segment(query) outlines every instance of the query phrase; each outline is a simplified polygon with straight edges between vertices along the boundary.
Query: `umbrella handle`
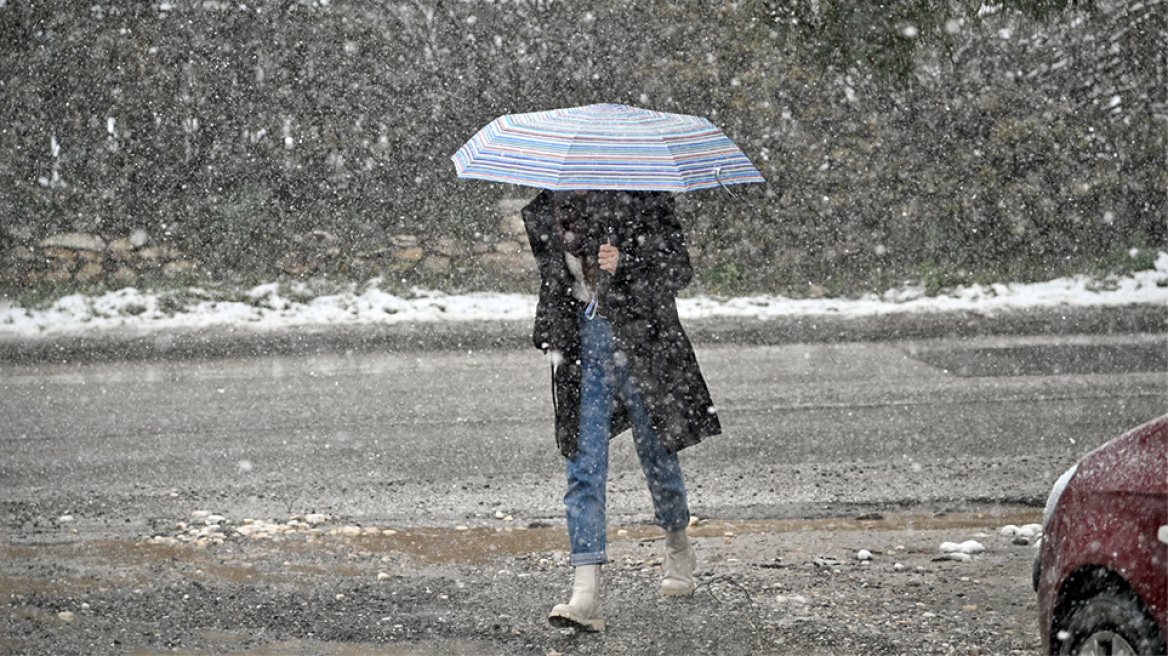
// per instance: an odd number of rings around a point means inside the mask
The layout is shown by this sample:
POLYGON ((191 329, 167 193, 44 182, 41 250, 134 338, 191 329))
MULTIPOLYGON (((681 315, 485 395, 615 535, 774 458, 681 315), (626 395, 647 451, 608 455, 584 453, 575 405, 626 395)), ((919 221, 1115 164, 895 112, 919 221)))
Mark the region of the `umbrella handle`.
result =
MULTIPOLYGON (((729 195, 734 198, 737 198, 737 195, 733 193, 730 189, 726 184, 722 182, 720 174, 721 170, 721 167, 714 167, 713 171, 715 175, 716 180, 729 195)), ((747 202, 747 206, 753 208, 755 204, 747 202)))
POLYGON ((717 182, 731 197, 736 197, 736 196, 725 183, 722 182, 720 172, 721 174, 721 167, 714 167, 713 171, 717 182))

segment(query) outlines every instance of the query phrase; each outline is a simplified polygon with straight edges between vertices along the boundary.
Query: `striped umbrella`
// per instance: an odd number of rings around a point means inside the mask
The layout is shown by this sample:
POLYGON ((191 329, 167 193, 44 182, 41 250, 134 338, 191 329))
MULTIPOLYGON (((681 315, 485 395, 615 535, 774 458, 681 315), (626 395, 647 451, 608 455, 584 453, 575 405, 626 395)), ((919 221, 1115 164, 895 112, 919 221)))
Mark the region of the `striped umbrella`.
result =
POLYGON ((660 112, 615 104, 598 104, 579 107, 501 116, 488 124, 451 156, 459 177, 494 181, 554 190, 644 190, 680 192, 765 180, 737 146, 707 119, 695 116, 660 112))

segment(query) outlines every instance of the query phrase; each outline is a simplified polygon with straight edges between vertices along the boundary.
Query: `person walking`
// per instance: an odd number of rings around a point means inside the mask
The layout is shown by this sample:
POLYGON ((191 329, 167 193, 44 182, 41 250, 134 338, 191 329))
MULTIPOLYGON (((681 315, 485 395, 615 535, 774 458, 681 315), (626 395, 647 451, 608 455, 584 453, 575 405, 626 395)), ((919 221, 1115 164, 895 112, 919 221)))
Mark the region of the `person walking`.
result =
POLYGON ((555 626, 601 631, 605 626, 601 601, 601 567, 606 561, 606 487, 610 438, 630 429, 654 504, 655 522, 666 532, 661 595, 690 596, 695 588, 696 554, 685 533, 690 517, 678 452, 722 431, 719 419, 692 347, 678 317, 674 296, 690 282, 693 273, 671 195, 664 192, 585 191, 554 192, 543 190, 521 212, 541 279, 532 342, 551 359, 555 441, 566 462, 567 486, 564 498, 574 578, 570 601, 553 606, 548 621, 555 626))

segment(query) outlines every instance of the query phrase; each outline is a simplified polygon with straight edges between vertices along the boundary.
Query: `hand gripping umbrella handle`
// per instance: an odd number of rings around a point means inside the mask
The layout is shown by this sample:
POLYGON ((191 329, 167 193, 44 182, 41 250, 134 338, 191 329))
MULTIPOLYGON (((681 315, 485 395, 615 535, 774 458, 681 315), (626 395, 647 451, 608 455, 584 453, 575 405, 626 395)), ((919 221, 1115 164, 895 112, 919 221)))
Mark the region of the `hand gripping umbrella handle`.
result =
MULTIPOLYGON (((585 311, 587 319, 593 319, 600 311, 600 301, 605 295, 613 277, 613 273, 601 268, 597 282, 596 289, 591 300, 585 311)), ((611 222, 606 222, 604 229, 608 244, 615 246, 617 245, 616 232, 611 222)))

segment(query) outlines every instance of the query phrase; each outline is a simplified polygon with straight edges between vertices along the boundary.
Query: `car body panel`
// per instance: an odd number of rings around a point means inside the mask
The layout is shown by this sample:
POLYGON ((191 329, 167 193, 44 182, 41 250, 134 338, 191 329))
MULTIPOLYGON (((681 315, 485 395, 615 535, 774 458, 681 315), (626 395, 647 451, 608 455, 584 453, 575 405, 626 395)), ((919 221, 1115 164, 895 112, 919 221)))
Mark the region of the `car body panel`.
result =
POLYGON ((1067 619, 1055 616, 1076 593, 1084 573, 1115 574, 1142 599, 1159 626, 1161 635, 1168 639, 1168 544, 1160 540, 1161 528, 1168 525, 1168 414, 1107 443, 1084 457, 1059 500, 1045 529, 1040 554, 1040 569, 1037 590, 1044 654, 1058 645, 1056 624, 1067 619))

